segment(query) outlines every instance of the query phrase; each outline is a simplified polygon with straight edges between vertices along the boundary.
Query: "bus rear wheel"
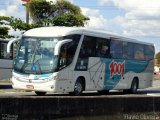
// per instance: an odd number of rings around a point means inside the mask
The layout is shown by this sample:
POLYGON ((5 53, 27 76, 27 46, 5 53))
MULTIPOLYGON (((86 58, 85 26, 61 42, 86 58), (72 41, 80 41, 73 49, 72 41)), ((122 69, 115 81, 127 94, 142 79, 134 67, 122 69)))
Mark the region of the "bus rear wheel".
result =
POLYGON ((80 96, 82 93, 84 89, 84 85, 81 79, 79 77, 76 81, 74 88, 74 92, 70 93, 71 95, 80 96))
POLYGON ((134 78, 132 82, 130 91, 132 94, 136 94, 137 93, 138 85, 138 80, 134 78))
POLYGON ((100 94, 103 95, 109 94, 109 90, 104 90, 100 91, 96 91, 100 94))
POLYGON ((42 92, 36 91, 35 92, 38 96, 42 96, 46 95, 46 92, 42 92))
POLYGON ((137 93, 138 85, 138 79, 134 78, 132 82, 131 87, 132 88, 124 90, 122 91, 126 94, 131 93, 132 94, 136 94, 137 93))

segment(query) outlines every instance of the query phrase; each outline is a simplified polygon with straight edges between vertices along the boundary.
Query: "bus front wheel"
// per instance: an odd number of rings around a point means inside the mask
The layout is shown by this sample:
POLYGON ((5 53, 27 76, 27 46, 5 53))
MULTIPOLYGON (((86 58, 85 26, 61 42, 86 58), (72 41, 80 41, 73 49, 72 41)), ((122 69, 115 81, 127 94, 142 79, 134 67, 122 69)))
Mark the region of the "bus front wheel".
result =
POLYGON ((76 81, 74 88, 74 90, 71 94, 70 92, 71 95, 80 96, 82 93, 84 89, 84 86, 82 81, 79 77, 76 81))

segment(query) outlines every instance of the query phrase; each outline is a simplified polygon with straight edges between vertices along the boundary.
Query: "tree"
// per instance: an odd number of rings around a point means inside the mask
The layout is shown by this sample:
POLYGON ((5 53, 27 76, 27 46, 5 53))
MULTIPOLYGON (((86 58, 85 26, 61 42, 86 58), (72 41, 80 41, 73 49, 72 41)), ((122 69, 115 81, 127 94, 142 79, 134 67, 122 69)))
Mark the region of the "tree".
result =
POLYGON ((0 38, 5 38, 3 39, 8 38, 13 37, 9 35, 8 36, 8 32, 9 28, 7 27, 0 27, 0 38))
POLYGON ((30 25, 26 23, 20 19, 12 17, 0 16, 0 38, 5 38, 3 39, 8 38, 14 37, 15 36, 8 35, 8 31, 9 31, 11 27, 16 31, 16 30, 25 31, 36 27, 40 27, 40 25, 36 24, 32 24, 30 25))
POLYGON ((35 23, 40 24, 46 26, 51 25, 49 24, 56 26, 84 26, 87 20, 89 20, 89 18, 83 15, 81 11, 80 7, 77 6, 72 4, 68 1, 64 0, 58 0, 54 3, 52 2, 48 2, 45 0, 32 0, 31 2, 27 3, 27 7, 29 10, 32 18, 35 23))

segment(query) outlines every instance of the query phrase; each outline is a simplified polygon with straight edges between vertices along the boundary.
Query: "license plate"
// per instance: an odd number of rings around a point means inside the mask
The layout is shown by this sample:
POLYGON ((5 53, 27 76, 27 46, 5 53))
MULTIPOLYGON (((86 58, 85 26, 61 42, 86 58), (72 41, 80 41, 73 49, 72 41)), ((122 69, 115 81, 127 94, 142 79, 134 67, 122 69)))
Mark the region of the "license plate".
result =
POLYGON ((32 85, 26 85, 26 88, 30 89, 34 89, 34 86, 32 85))

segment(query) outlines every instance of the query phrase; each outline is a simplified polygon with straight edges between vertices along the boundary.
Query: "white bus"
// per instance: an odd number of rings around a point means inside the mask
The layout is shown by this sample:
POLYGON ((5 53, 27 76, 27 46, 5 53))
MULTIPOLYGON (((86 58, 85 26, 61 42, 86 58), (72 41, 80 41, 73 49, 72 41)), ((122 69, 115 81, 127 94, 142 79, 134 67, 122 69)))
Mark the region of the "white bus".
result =
POLYGON ((110 90, 122 90, 129 91, 136 94, 138 88, 139 89, 149 87, 152 85, 153 74, 154 68, 154 45, 149 43, 142 42, 135 40, 109 34, 103 32, 95 31, 83 28, 54 27, 43 27, 30 30, 24 33, 20 41, 20 45, 16 56, 14 62, 12 81, 12 85, 14 89, 34 90, 37 95, 44 95, 48 92, 59 93, 71 93, 75 95, 80 95, 84 91, 92 91, 107 92, 110 90))
POLYGON ((0 80, 3 80, 10 79, 12 75, 13 63, 13 46, 11 46, 11 50, 9 56, 7 53, 7 44, 9 41, 10 40, 6 40, 0 39, 0 80))

